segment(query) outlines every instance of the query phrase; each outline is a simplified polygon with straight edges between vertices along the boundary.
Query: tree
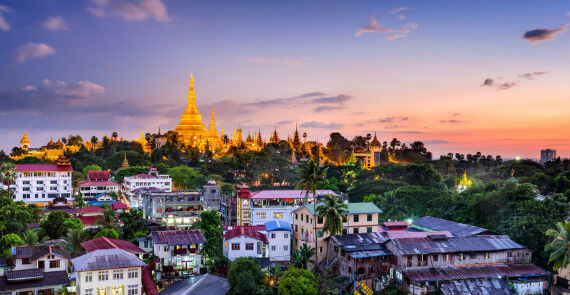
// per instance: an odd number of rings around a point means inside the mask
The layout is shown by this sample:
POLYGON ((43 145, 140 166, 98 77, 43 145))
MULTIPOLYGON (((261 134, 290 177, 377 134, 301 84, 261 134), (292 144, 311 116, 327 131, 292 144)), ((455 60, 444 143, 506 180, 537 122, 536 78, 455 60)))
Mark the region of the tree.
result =
POLYGON ((87 240, 88 236, 86 232, 81 229, 76 228, 72 228, 67 232, 66 239, 71 250, 74 256, 78 256, 82 253, 82 248, 81 243, 87 240))
POLYGON ((292 256, 291 260, 295 268, 302 268, 306 269, 308 265, 309 262, 314 263, 311 259, 312 256, 315 255, 315 249, 310 247, 306 244, 303 244, 298 250, 294 250, 292 256))
POLYGON ((97 224, 104 228, 109 229, 114 229, 118 228, 118 223, 116 218, 115 213, 112 209, 105 209, 103 212, 103 220, 99 220, 95 223, 97 224))
POLYGON ((6 234, 8 235, 3 235, 0 240, 0 245, 1 255, 6 258, 10 258, 11 254, 11 248, 14 246, 21 244, 21 239, 18 235, 14 234, 6 234))
POLYGON ((278 295, 318 295, 318 288, 316 280, 314 275, 310 272, 304 269, 296 268, 289 268, 279 280, 278 295))
POLYGON ((103 228, 99 230, 99 232, 93 237, 95 238, 102 237, 106 237, 114 239, 118 239, 119 238, 119 234, 118 233, 115 229, 111 228, 103 228))
POLYGON ((208 259, 215 261, 223 256, 222 242, 223 244, 222 238, 223 228, 221 220, 221 216, 219 212, 213 210, 211 211, 203 211, 200 215, 200 228, 206 239, 203 249, 203 251, 208 259))
POLYGON ((119 220, 123 223, 122 230, 122 236, 124 240, 132 241, 139 235, 145 236, 149 233, 145 223, 142 221, 143 215, 142 210, 131 209, 131 210, 123 212, 119 214, 119 220))
POLYGON ((65 234, 63 226, 64 221, 69 217, 66 213, 59 211, 53 211, 49 213, 49 214, 46 220, 45 220, 40 223, 40 227, 45 230, 46 234, 52 239, 56 239, 59 238, 65 234))
POLYGON ((17 174, 16 173, 16 168, 14 164, 10 163, 3 163, 1 164, 0 165, 0 182, 6 186, 10 195, 12 191, 9 189, 10 185, 11 185, 15 182, 17 174))
POLYGON ((319 219, 324 217, 325 221, 323 227, 323 231, 324 233, 328 232, 331 236, 336 235, 342 235, 342 215, 348 212, 348 205, 344 203, 339 197, 332 195, 326 195, 324 202, 319 205, 316 210, 318 214, 317 218, 319 219))
MULTIPOLYGON (((299 166, 299 171, 298 171, 300 179, 298 186, 302 188, 305 192, 305 202, 306 204, 310 192, 312 193, 313 199, 313 212, 316 212, 316 204, 318 199, 316 193, 317 184, 318 185, 326 182, 327 168, 321 167, 318 162, 313 161, 315 160, 311 160, 299 166)), ((312 224, 314 228, 313 230, 315 245, 315 249, 318 249, 318 241, 316 227, 316 222, 312 224)), ((318 264, 318 255, 316 258, 318 264)))
POLYGON ((40 243, 40 239, 38 234, 36 231, 29 229, 22 233, 21 238, 22 245, 37 245, 40 243))
POLYGON ((221 186, 220 190, 221 194, 223 194, 227 196, 233 196, 233 195, 236 191, 234 185, 227 183, 223 183, 221 186))
POLYGON ((93 164, 92 164, 84 167, 82 171, 83 172, 83 176, 86 180, 87 179, 89 170, 90 171, 102 171, 102 169, 99 165, 93 164))
POLYGON ((134 166, 136 167, 130 167, 118 170, 115 174, 114 177, 115 181, 122 183, 125 176, 126 177, 131 176, 139 174, 143 174, 148 173, 148 168, 144 167, 134 166))
POLYGON ((193 169, 186 166, 179 166, 172 168, 168 169, 168 174, 172 179, 177 188, 182 189, 198 189, 202 183, 204 179, 203 175, 197 171, 193 169))
POLYGON ((570 264, 570 221, 565 221, 561 222, 558 222, 555 229, 550 229, 546 232, 546 236, 552 237, 552 241, 546 245, 545 250, 550 252, 549 260, 548 262, 553 264, 553 270, 556 271, 560 268, 564 268, 570 264))
POLYGON ((22 201, 15 202, 9 195, 8 191, 0 190, 0 234, 16 233, 20 233, 23 227, 30 223, 34 222, 37 207, 31 206, 26 206, 22 201))
POLYGON ((229 294, 234 295, 250 295, 255 293, 260 282, 263 276, 259 263, 253 258, 240 257, 233 262, 228 272, 228 281, 231 287, 229 294))
POLYGON ((81 193, 77 193, 75 197, 75 203, 77 208, 83 208, 87 206, 87 204, 85 202, 81 193))
POLYGON ((72 229, 83 229, 83 225, 81 221, 77 218, 66 218, 62 224, 63 232, 67 232, 72 229))

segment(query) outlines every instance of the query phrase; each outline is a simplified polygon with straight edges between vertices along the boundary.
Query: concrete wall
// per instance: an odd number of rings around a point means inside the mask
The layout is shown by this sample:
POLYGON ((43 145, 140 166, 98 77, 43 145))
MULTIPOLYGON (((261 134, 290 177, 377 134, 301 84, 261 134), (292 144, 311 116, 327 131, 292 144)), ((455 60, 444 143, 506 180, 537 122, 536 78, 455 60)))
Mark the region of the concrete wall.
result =
POLYGON ((267 233, 267 238, 269 243, 268 248, 268 255, 271 261, 290 261, 291 246, 291 242, 292 232, 288 231, 272 231, 267 233), (275 250, 271 249, 275 248, 275 250))
POLYGON ((136 287, 141 295, 142 285, 142 270, 141 266, 136 268, 129 268, 115 269, 123 273, 123 279, 114 280, 113 275, 113 269, 99 270, 107 273, 108 277, 108 280, 100 281, 98 278, 99 271, 94 271, 76 272, 76 278, 78 295, 85 295, 87 289, 91 289, 93 295, 99 294, 98 291, 101 288, 107 289, 105 294, 111 294, 111 288, 116 287, 124 289, 122 294, 128 294, 128 286, 138 286, 136 287), (137 277, 135 278, 128 278, 128 269, 136 269, 137 277), (92 277, 91 283, 86 281, 86 277, 89 272, 92 277))

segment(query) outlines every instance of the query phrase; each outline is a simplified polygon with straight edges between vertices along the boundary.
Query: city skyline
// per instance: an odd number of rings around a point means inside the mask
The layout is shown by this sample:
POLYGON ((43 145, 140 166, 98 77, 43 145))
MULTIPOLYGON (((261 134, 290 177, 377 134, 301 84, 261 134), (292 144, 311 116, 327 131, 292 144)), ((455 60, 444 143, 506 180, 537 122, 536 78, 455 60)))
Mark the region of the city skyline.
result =
POLYGON ((56 138, 79 133, 82 137, 101 136, 116 131, 126 139, 134 139, 144 132, 174 130, 184 110, 190 72, 195 74, 196 100, 206 126, 211 108, 215 109, 218 129, 229 133, 240 124, 245 134, 261 129, 263 137, 268 139, 275 125, 282 139, 293 132, 295 124, 312 139, 327 141, 329 132, 337 131, 347 137, 377 132, 383 142, 396 137, 403 142, 422 140, 435 155, 451 152, 501 155, 505 158, 526 157, 537 159, 544 148, 556 149, 560 157, 570 155, 568 81, 570 66, 567 26, 570 21, 570 3, 566 1, 541 2, 487 1, 460 3, 438 0, 439 6, 417 1, 303 3, 290 1, 285 5, 254 1, 240 4, 223 2, 193 3, 178 1, 147 0, 139 1, 66 1, 5 1, 0 6, 0 39, 5 46, 0 51, 0 129, 3 134, 1 148, 8 153, 26 131, 34 147, 56 138))

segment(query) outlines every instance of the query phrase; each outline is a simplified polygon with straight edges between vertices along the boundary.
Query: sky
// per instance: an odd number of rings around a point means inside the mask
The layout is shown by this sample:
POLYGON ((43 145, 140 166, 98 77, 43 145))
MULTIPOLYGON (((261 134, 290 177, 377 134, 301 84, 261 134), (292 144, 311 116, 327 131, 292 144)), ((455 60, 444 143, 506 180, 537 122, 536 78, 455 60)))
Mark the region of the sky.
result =
POLYGON ((554 148, 562 158, 570 156, 570 0, 549 1, 247 1, 123 0, 0 0, 0 149, 11 150, 26 131, 33 147, 46 144, 49 139, 78 134, 88 138, 118 132, 124 139, 133 139, 142 133, 171 130, 178 124, 186 103, 190 73, 194 74, 197 103, 205 125, 209 126, 210 110, 214 108, 218 132, 231 133, 239 124, 245 132, 259 130, 266 139, 276 126, 282 139, 293 133, 295 125, 311 139, 326 142, 331 132, 338 131, 350 139, 356 135, 377 134, 381 142, 396 137, 403 142, 423 141, 436 156, 450 152, 487 154, 537 159, 542 148, 554 148))

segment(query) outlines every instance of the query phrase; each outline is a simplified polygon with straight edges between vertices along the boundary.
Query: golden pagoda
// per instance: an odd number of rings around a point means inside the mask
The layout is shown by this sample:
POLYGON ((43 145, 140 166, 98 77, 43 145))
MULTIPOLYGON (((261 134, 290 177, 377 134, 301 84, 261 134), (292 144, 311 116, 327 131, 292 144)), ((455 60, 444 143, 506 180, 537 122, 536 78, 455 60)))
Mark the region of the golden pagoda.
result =
POLYGON ((30 141, 25 131, 24 134, 20 142, 21 149, 27 152, 29 148, 30 144, 30 141))
POLYGON ((129 166, 126 156, 126 151, 124 154, 124 158, 123 162, 120 167, 120 169, 124 169, 129 167, 129 166))

